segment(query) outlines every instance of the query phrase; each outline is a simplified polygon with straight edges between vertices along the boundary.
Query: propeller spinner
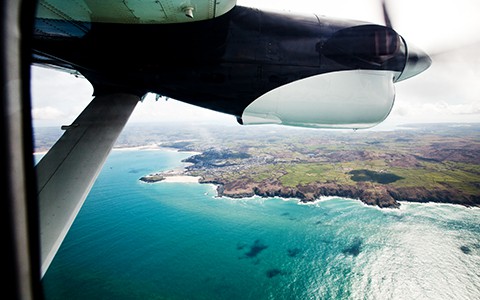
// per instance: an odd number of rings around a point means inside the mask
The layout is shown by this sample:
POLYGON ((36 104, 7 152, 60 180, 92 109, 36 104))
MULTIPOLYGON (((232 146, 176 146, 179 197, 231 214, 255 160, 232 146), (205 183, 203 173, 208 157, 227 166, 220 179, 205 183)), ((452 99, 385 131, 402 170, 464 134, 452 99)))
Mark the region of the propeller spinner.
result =
POLYGON ((432 61, 429 55, 424 51, 412 44, 408 44, 404 42, 406 46, 406 63, 404 69, 402 73, 396 81, 401 81, 408 78, 412 77, 421 73, 430 67, 432 61))
MULTIPOLYGON (((410 43, 408 44, 402 36, 403 41, 406 46, 406 63, 404 69, 402 73, 396 81, 401 81, 408 78, 412 77, 421 73, 430 67, 432 61, 429 55, 424 51, 418 47, 410 43)), ((384 20, 385 25, 393 29, 392 21, 391 20, 389 11, 385 0, 382 0, 382 8, 384 20)))

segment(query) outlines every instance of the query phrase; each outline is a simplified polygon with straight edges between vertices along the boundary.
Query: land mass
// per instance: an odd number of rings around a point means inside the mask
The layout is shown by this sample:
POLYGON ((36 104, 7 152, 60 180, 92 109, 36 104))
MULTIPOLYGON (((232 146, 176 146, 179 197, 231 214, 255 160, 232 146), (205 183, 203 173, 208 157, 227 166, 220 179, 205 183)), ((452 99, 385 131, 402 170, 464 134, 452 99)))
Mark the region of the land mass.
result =
MULTIPOLYGON (((382 207, 396 208, 400 206, 400 201, 449 203, 480 207, 480 124, 424 124, 412 125, 407 128, 384 132, 366 131, 359 132, 303 130, 267 127, 253 130, 240 130, 232 128, 209 128, 208 139, 195 138, 188 134, 174 140, 164 141, 162 145, 184 151, 196 151, 202 153, 183 160, 191 164, 179 174, 200 177, 199 182, 217 185, 218 196, 241 198, 254 196, 296 198, 304 202, 314 201, 323 196, 334 196, 357 199, 367 204, 382 207)), ((141 177, 142 181, 153 182, 164 180, 168 173, 157 173, 141 177)))

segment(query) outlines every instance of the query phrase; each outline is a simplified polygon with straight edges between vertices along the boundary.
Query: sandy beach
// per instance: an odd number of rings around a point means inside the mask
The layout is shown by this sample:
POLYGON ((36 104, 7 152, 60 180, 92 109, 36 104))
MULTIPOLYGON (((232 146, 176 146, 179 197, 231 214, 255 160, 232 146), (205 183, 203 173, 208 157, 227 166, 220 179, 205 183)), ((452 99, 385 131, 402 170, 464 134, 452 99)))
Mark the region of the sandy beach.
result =
POLYGON ((178 175, 174 175, 172 176, 165 176, 165 179, 161 181, 163 182, 178 183, 198 183, 200 177, 194 176, 178 175))

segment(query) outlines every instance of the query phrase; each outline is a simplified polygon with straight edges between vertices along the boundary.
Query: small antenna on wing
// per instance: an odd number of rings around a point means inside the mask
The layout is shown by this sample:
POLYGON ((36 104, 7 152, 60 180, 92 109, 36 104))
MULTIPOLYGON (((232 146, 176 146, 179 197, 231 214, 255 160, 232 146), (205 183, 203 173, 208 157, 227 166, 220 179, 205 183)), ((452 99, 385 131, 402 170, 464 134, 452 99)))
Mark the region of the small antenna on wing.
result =
POLYGON ((194 18, 193 14, 194 8, 191 6, 187 6, 183 8, 183 12, 184 12, 186 17, 193 19, 194 18))

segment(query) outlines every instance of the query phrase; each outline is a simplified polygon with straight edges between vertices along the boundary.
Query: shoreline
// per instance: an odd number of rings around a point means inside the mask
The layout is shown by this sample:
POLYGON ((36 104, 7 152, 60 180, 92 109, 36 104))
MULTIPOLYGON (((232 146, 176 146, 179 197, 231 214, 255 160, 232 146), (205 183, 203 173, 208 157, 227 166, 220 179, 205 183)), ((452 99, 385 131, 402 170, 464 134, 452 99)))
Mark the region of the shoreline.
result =
MULTIPOLYGON (((252 195, 246 195, 246 197, 241 197, 242 192, 237 195, 226 195, 219 191, 218 187, 223 185, 222 183, 208 182, 202 182, 202 176, 195 176, 185 175, 186 167, 193 164, 192 163, 180 162, 182 165, 175 169, 150 174, 141 178, 140 180, 146 183, 166 182, 167 183, 187 183, 212 184, 216 193, 215 197, 219 198, 224 197, 231 199, 246 199, 246 200, 257 197, 264 198, 269 198, 252 191, 252 195), (148 181, 149 177, 153 178, 156 176, 162 176, 156 178, 151 181, 148 181), (144 181, 142 178, 148 179, 144 181)), ((321 196, 311 201, 299 198, 291 197, 284 197, 277 195, 270 198, 279 198, 286 200, 295 199, 299 204, 306 205, 310 205, 335 198, 345 199, 358 201, 367 206, 372 206, 377 207, 380 209, 388 208, 393 209, 399 209, 410 204, 433 205, 439 205, 458 206, 473 209, 480 209, 480 207, 478 206, 459 203, 452 203, 440 201, 430 201, 426 202, 422 201, 402 200, 396 200, 399 206, 384 206, 382 207, 365 202, 361 199, 355 198, 343 197, 340 195, 321 196)), ((155 144, 150 144, 150 145, 127 147, 120 147, 111 149, 117 151, 125 151, 146 150, 187 153, 187 154, 196 155, 201 154, 201 152, 191 151, 182 151, 175 148, 165 147, 155 144)), ((35 155, 44 155, 49 151, 40 151, 32 153, 35 155)))
POLYGON ((480 210, 480 207, 474 206, 469 206, 461 204, 438 202, 419 202, 400 200, 396 201, 401 205, 398 207, 380 207, 377 205, 368 204, 359 199, 337 196, 320 196, 319 198, 312 201, 302 201, 302 199, 293 197, 288 198, 279 196, 265 197, 260 195, 254 194, 248 197, 233 197, 226 195, 219 195, 217 190, 218 184, 197 182, 202 185, 211 185, 215 194, 213 198, 217 199, 220 198, 224 198, 233 201, 240 201, 263 200, 267 201, 270 200, 295 201, 299 205, 303 205, 307 206, 312 205, 319 205, 323 202, 326 202, 334 200, 345 200, 354 202, 366 207, 383 211, 398 211, 406 209, 409 206, 415 205, 428 206, 443 206, 467 209, 480 210))
POLYGON ((418 201, 395 199, 392 205, 388 205, 389 203, 380 204, 376 201, 367 200, 360 198, 337 195, 321 195, 313 199, 296 197, 297 193, 291 193, 283 194, 277 190, 259 192, 257 187, 250 191, 241 190, 239 193, 231 190, 225 191, 225 184, 221 182, 206 180, 201 176, 193 176, 184 174, 186 168, 180 169, 181 168, 162 172, 154 173, 144 176, 139 180, 149 183, 163 182, 186 183, 211 184, 215 193, 215 198, 224 198, 242 200, 247 200, 257 198, 261 198, 265 199, 276 198, 286 201, 294 200, 301 205, 313 205, 333 199, 344 199, 358 202, 364 205, 382 210, 387 209, 397 210, 409 204, 434 205, 441 205, 458 206, 472 209, 475 208, 480 209, 480 207, 475 205, 469 205, 461 203, 454 203, 442 201, 418 201))
POLYGON ((196 176, 180 175, 175 175, 171 176, 165 176, 163 180, 159 181, 160 182, 171 183, 199 183, 200 176, 196 176))
POLYGON ((343 199, 358 202, 368 207, 383 210, 398 210, 405 206, 418 204, 419 205, 441 205, 457 207, 463 207, 467 209, 480 209, 480 206, 476 205, 469 205, 462 203, 456 203, 441 201, 418 201, 395 199, 395 205, 383 205, 359 198, 337 195, 321 195, 314 199, 304 199, 295 196, 276 194, 275 191, 265 193, 259 193, 254 189, 250 192, 243 191, 238 193, 232 192, 231 189, 228 193, 224 193, 224 184, 220 182, 204 181, 200 181, 199 184, 211 184, 213 187, 216 194, 215 198, 224 198, 242 200, 246 200, 258 198, 269 199, 277 198, 286 201, 295 200, 301 205, 313 205, 334 199, 343 199))

